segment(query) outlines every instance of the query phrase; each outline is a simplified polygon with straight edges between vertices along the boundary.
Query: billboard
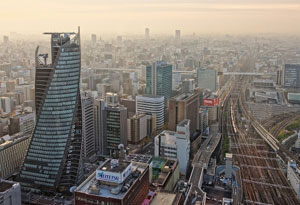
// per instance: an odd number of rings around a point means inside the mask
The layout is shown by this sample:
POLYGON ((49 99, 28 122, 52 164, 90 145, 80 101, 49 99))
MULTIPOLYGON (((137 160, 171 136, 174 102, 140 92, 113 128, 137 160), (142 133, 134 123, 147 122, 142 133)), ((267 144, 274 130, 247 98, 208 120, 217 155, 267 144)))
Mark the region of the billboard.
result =
POLYGON ((203 98, 203 105, 206 106, 215 106, 219 104, 219 98, 212 99, 208 98, 203 98))
POLYGON ((128 176, 131 172, 132 166, 131 162, 122 172, 117 172, 107 171, 99 169, 96 170, 96 179, 102 181, 117 183, 122 183, 128 176))

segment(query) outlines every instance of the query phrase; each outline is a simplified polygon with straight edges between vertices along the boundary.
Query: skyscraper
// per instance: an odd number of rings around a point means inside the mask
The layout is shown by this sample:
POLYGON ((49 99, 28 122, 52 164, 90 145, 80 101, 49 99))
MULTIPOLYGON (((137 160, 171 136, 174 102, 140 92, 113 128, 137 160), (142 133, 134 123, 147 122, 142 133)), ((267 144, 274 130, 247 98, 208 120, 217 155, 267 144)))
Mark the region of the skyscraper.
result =
POLYGON ((181 35, 181 31, 179 30, 175 30, 175 38, 176 40, 180 40, 181 35))
POLYGON ((82 102, 82 128, 83 148, 83 155, 84 159, 88 160, 94 153, 95 155, 95 138, 94 119, 94 109, 93 111, 94 105, 94 98, 90 96, 86 95, 84 96, 83 96, 81 100, 82 102))
POLYGON ((193 134, 198 128, 199 130, 199 110, 200 104, 199 99, 199 91, 196 90, 194 93, 183 93, 178 95, 174 97, 169 100, 169 119, 168 126, 169 130, 174 131, 176 130, 176 126, 182 121, 185 119, 189 119, 190 121, 190 134, 193 134))
POLYGON ((300 64, 285 64, 284 71, 283 76, 284 74, 284 87, 295 88, 300 88, 300 64))
POLYGON ((168 100, 171 96, 172 92, 172 65, 168 64, 164 61, 159 61, 152 64, 154 65, 151 66, 147 66, 146 69, 146 93, 150 95, 159 96, 164 96, 165 104, 166 106, 168 101, 168 100))
POLYGON ((150 29, 149 28, 145 28, 145 38, 148 39, 149 39, 150 35, 150 29))
POLYGON ((97 40, 97 38, 96 34, 92 34, 91 36, 91 40, 92 44, 96 44, 97 40))
POLYGON ((156 117, 156 127, 157 129, 161 129, 163 127, 164 123, 164 97, 162 96, 156 96, 147 95, 143 96, 137 96, 136 99, 136 113, 139 114, 148 114, 150 113, 156 117))
POLYGON ((105 155, 106 153, 106 125, 105 127, 106 118, 105 109, 106 105, 104 100, 98 98, 94 100, 94 118, 95 138, 95 145, 96 153, 101 155, 105 155))
POLYGON ((105 109, 105 117, 106 121, 104 123, 106 133, 106 154, 110 155, 111 156, 117 156, 119 150, 118 145, 123 144, 126 148, 127 144, 127 133, 128 135, 127 126, 127 107, 126 109, 123 105, 115 104, 110 104, 112 105, 108 105, 105 109))
POLYGON ((197 71, 197 80, 198 88, 208 89, 214 92, 217 90, 217 71, 212 69, 205 69, 199 68, 197 71))
POLYGON ((20 179, 22 190, 40 193, 41 192, 62 192, 69 193, 69 189, 81 180, 82 172, 82 134, 80 87, 81 52, 80 51, 80 32, 78 29, 78 33, 44 33, 51 35, 51 52, 52 62, 48 63, 47 60, 48 54, 38 54, 38 46, 36 52, 36 80, 35 84, 36 106, 36 124, 26 156, 20 174, 20 179))

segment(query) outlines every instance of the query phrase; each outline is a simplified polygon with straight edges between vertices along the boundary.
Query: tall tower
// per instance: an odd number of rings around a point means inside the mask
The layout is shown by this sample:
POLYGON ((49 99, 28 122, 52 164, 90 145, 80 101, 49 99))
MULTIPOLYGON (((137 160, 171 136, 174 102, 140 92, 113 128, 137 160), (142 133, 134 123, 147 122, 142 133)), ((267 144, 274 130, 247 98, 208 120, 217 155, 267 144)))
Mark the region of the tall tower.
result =
POLYGON ((168 99, 171 97, 172 93, 172 65, 167 63, 163 61, 154 62, 152 66, 147 66, 146 69, 146 94, 157 96, 164 96, 165 104, 167 106, 168 99))
POLYGON ((78 33, 44 33, 51 35, 51 54, 52 60, 49 64, 47 61, 48 54, 38 54, 38 46, 36 52, 36 80, 35 85, 36 89, 36 124, 26 156, 20 174, 20 180, 23 191, 30 191, 38 193, 43 192, 60 192, 69 193, 69 189, 81 180, 82 172, 82 129, 80 89, 81 50, 80 47, 80 31, 78 28, 78 33))
POLYGON ((181 31, 179 30, 175 30, 175 38, 176 40, 180 40, 181 35, 181 31))
POLYGON ((150 29, 149 28, 145 28, 145 38, 148 39, 149 39, 150 35, 150 29))

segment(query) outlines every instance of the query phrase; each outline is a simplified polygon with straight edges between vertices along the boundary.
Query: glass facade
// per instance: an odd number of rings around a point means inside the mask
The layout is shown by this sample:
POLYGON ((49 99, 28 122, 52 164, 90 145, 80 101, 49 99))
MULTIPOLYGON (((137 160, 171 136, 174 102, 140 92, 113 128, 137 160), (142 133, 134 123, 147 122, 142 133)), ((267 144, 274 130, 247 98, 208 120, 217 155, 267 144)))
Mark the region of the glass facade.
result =
POLYGON ((158 96, 164 96, 165 101, 165 105, 167 105, 168 99, 170 99, 172 94, 172 65, 165 63, 167 62, 160 61, 155 63, 151 66, 147 66, 146 69, 146 94, 158 96))
POLYGON ((80 71, 81 63, 79 34, 75 35, 71 40, 69 36, 53 33, 51 38, 52 42, 52 59, 53 61, 51 65, 37 65, 37 70, 47 70, 46 81, 41 80, 38 75, 43 72, 37 72, 36 80, 41 88, 38 92, 37 122, 23 166, 20 175, 21 188, 37 192, 53 192, 58 191, 63 192, 67 192, 72 185, 73 187, 80 178, 81 160, 81 145, 82 141, 81 130, 81 112, 80 89, 79 85, 80 81, 80 71), (43 87, 42 82, 45 82, 43 87), (44 90, 44 93, 39 92, 44 90))
POLYGON ((284 75, 284 87, 296 88, 300 88, 300 64, 285 64, 284 75))

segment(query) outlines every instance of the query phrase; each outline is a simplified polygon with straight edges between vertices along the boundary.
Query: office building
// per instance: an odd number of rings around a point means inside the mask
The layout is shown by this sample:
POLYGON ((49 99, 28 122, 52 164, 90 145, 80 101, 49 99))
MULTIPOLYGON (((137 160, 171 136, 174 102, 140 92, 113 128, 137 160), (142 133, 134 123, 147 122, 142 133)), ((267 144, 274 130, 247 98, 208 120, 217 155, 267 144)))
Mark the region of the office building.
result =
POLYGON ((193 79, 186 79, 182 81, 182 92, 184 93, 193 92, 193 91, 195 88, 195 80, 193 79))
POLYGON ((157 129, 161 129, 163 127, 164 123, 164 97, 162 96, 157 96, 146 95, 142 96, 137 96, 136 99, 136 113, 139 114, 145 114, 150 113, 156 117, 156 127, 157 129))
POLYGON ((146 163, 142 163, 136 164, 133 162, 126 161, 119 159, 108 159, 90 176, 79 186, 75 189, 75 205, 98 204, 118 204, 122 205, 133 204, 141 204, 146 197, 149 191, 149 165, 146 163))
POLYGON ((181 31, 179 30, 175 30, 175 38, 176 40, 180 40, 181 36, 181 31))
POLYGON ((16 114, 10 117, 9 130, 9 135, 13 135, 19 132, 21 132, 25 135, 31 135, 33 131, 35 123, 35 114, 32 112, 16 112, 16 114))
POLYGON ((283 81, 284 81, 283 83, 284 87, 289 88, 300 88, 300 64, 285 64, 284 69, 284 71, 283 76, 284 74, 283 81))
POLYGON ((0 138, 0 178, 6 179, 19 172, 21 168, 30 140, 30 135, 25 135, 22 133, 16 133, 18 134, 10 135, 6 135, 0 138))
POLYGON ((6 86, 7 92, 15 92, 15 81, 14 80, 10 80, 6 82, 6 86))
POLYGON ((199 111, 199 129, 201 133, 204 133, 208 127, 208 108, 201 107, 199 111))
POLYGON ((3 43, 8 43, 9 41, 9 37, 5 35, 3 37, 3 43))
POLYGON ((150 174, 150 180, 152 184, 160 190, 162 191, 173 192, 173 190, 177 183, 180 178, 180 173, 178 161, 177 159, 173 159, 157 157, 154 157, 152 160, 150 174))
POLYGON ((128 142, 133 144, 137 144, 143 140, 147 135, 147 124, 148 126, 147 120, 149 116, 148 116, 145 114, 137 114, 127 120, 128 122, 128 142))
POLYGON ((198 88, 208 89, 209 90, 213 92, 215 92, 217 89, 217 71, 212 69, 205 69, 199 68, 197 71, 197 84, 198 88))
POLYGON ((171 97, 172 91, 172 65, 165 63, 167 62, 161 61, 159 61, 152 64, 154 65, 151 66, 147 66, 146 69, 146 94, 157 96, 164 96, 165 105, 167 106, 168 99, 171 97))
POLYGON ((95 138, 94 119, 94 100, 91 96, 85 95, 86 96, 82 96, 81 100, 82 108, 82 140, 83 150, 82 148, 83 153, 82 153, 85 160, 88 160, 94 153, 95 155, 95 138))
POLYGON ((122 144, 126 147, 127 145, 127 133, 128 135, 127 126, 127 110, 124 106, 120 105, 116 104, 118 105, 108 105, 105 109, 105 119, 106 119, 104 123, 106 134, 106 154, 112 156, 117 156, 118 148, 119 145, 122 144))
POLYGON ((129 99, 121 98, 120 103, 122 106, 123 104, 125 108, 126 106, 128 113, 128 117, 133 117, 131 116, 135 115, 136 111, 136 101, 132 99, 129 99))
POLYGON ((96 34, 92 34, 91 36, 91 40, 92 44, 96 44, 97 40, 97 38, 96 34))
POLYGON ((96 98, 94 101, 94 118, 95 138, 95 149, 97 154, 100 155, 105 155, 106 153, 106 125, 105 127, 106 118, 105 109, 106 105, 104 100, 102 99, 96 98))
POLYGON ((149 39, 150 35, 150 29, 149 28, 145 28, 145 38, 148 39, 149 39))
POLYGON ((186 175, 186 173, 189 161, 190 151, 190 120, 184 120, 178 124, 177 127, 176 132, 167 130, 165 130, 155 137, 154 143, 155 149, 155 156, 163 157, 168 158, 178 159, 181 174, 186 175))
POLYGON ((0 98, 1 102, 0 100, 1 107, 3 112, 8 113, 12 112, 11 111, 11 101, 9 97, 2 97, 0 98))
POLYGON ((82 158, 82 130, 80 86, 81 53, 80 52, 80 32, 76 33, 45 33, 51 35, 51 53, 52 61, 48 65, 47 60, 48 54, 39 54, 38 47, 36 51, 36 79, 35 83, 36 113, 36 124, 24 163, 20 173, 20 178, 21 186, 24 191, 31 191, 36 193, 47 192, 57 192, 70 193, 69 189, 80 181, 83 173, 82 158))
POLYGON ((199 130, 199 109, 200 105, 199 98, 199 93, 197 90, 193 93, 183 93, 178 95, 174 97, 169 100, 169 116, 168 129, 175 132, 177 124, 184 120, 185 119, 189 119, 190 121, 190 134, 193 134, 198 128, 199 130))
POLYGON ((20 184, 16 182, 0 179, 0 204, 3 205, 21 205, 21 191, 20 184))
POLYGON ((300 93, 288 93, 288 99, 289 103, 296 104, 300 104, 300 93))

